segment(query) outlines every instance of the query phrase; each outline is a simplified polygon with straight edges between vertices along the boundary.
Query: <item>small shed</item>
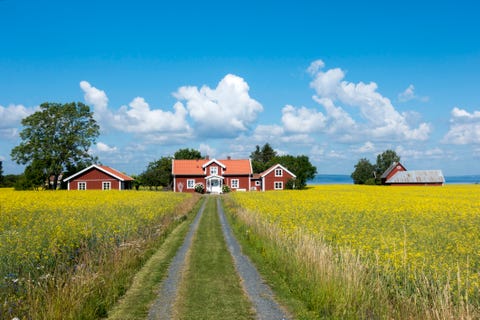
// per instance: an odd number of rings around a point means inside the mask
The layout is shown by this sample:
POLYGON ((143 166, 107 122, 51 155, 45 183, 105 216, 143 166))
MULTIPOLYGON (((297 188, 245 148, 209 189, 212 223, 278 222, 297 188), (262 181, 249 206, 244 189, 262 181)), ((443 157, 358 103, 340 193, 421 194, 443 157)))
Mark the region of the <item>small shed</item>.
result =
POLYGON ((396 162, 391 165, 385 172, 381 177, 382 183, 386 185, 407 186, 416 186, 420 185, 431 186, 442 186, 445 182, 443 174, 441 170, 417 170, 409 171, 401 164, 396 162))
POLYGON ((68 190, 120 190, 131 189, 134 179, 131 177, 122 173, 117 170, 107 166, 99 165, 92 165, 88 167, 63 180, 63 181, 68 183, 68 190))

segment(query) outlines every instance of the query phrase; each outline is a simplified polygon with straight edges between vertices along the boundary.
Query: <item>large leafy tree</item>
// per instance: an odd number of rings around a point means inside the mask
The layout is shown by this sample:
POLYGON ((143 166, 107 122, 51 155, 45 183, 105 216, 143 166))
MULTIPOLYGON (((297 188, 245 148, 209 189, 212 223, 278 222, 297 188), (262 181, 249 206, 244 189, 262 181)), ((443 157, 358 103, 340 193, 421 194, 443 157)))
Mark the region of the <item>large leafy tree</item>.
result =
POLYGON ((0 186, 4 185, 3 184, 3 163, 4 162, 0 161, 0 186))
POLYGON ((297 156, 287 155, 279 156, 273 158, 269 161, 268 166, 270 167, 276 164, 280 164, 296 175, 296 177, 294 185, 295 189, 303 189, 307 186, 307 181, 314 178, 317 173, 316 167, 311 164, 308 156, 302 155, 297 156))
POLYGON ((150 162, 147 168, 140 176, 140 183, 146 186, 158 188, 160 186, 167 187, 171 186, 172 180, 172 175, 171 171, 172 167, 172 157, 163 157, 158 160, 150 162))
POLYGON ((40 106, 40 110, 22 120, 23 129, 20 133, 21 143, 12 149, 11 158, 19 164, 25 164, 37 170, 43 171, 44 182, 53 175, 53 189, 56 189, 58 178, 67 168, 82 166, 90 164, 96 160, 89 152, 90 146, 95 143, 99 133, 99 127, 94 118, 89 106, 79 102, 62 104, 58 103, 44 103, 40 106))
POLYGON ((375 184, 375 178, 374 172, 375 174, 375 166, 367 159, 362 157, 354 167, 355 169, 353 173, 352 172, 351 177, 353 180, 354 184, 375 184))
POLYGON ((255 151, 251 152, 250 158, 252 162, 252 168, 254 173, 260 173, 264 171, 269 168, 269 162, 277 156, 277 152, 271 147, 269 143, 267 143, 261 147, 257 144, 255 151))

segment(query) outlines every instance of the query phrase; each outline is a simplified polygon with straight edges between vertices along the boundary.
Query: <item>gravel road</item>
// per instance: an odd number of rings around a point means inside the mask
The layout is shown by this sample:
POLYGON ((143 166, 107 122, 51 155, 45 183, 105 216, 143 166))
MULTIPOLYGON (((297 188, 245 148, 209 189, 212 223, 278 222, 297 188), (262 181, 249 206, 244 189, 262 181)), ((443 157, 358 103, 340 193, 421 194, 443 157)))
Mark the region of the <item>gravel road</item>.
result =
POLYGON ((224 211, 220 199, 217 197, 217 208, 223 231, 227 244, 229 250, 234 260, 235 266, 239 274, 246 292, 254 307, 258 319, 265 320, 274 320, 287 319, 287 315, 282 309, 279 304, 275 301, 273 292, 270 288, 263 280, 255 267, 247 256, 242 253, 239 245, 232 233, 231 228, 226 220, 224 211))
POLYGON ((186 256, 191 246, 193 237, 198 227, 200 219, 206 206, 206 201, 205 199, 196 216, 182 245, 177 252, 169 267, 167 276, 162 285, 157 299, 149 311, 147 320, 172 319, 172 310, 181 276, 182 271, 185 265, 186 256))
MULTIPOLYGON (((232 233, 231 228, 226 220, 224 211, 220 200, 217 196, 217 209, 227 246, 233 258, 236 269, 241 279, 241 283, 256 312, 256 318, 260 320, 284 320, 288 319, 287 315, 275 300, 272 290, 269 287, 263 280, 249 258, 242 253, 239 245, 232 233)), ((207 201, 205 199, 196 216, 182 245, 173 259, 168 271, 167 277, 162 284, 158 297, 149 311, 147 320, 168 319, 172 319, 173 304, 174 304, 182 272, 185 266, 185 261, 187 254, 191 247, 193 237, 197 229, 207 201)), ((229 319, 227 313, 224 319, 229 319)))

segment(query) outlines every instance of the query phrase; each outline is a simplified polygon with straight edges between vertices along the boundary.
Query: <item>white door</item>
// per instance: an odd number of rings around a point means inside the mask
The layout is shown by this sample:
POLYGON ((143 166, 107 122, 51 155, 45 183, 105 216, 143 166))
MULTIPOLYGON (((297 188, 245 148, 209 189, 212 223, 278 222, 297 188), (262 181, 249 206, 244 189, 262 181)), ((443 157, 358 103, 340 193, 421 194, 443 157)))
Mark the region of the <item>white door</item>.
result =
POLYGON ((210 182, 210 192, 215 193, 219 193, 221 192, 221 188, 220 179, 211 179, 210 182))

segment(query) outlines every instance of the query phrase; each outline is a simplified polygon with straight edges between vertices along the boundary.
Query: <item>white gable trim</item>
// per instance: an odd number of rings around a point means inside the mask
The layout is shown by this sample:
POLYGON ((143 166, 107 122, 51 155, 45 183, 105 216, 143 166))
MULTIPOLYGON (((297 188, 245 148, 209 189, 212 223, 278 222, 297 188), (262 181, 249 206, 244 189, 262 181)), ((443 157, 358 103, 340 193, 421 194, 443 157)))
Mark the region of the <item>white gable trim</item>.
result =
POLYGON ((273 166, 272 167, 263 173, 262 172, 261 177, 265 177, 266 176, 274 170, 278 168, 280 168, 282 169, 293 177, 296 178, 296 175, 291 172, 287 169, 281 165, 279 164, 273 166))
POLYGON ((86 168, 67 178, 62 181, 66 182, 80 175, 93 168, 95 168, 104 173, 108 175, 117 179, 118 180, 123 182, 125 180, 100 167, 94 164, 86 168))
POLYGON ((213 163, 217 163, 219 165, 224 169, 227 167, 222 163, 215 159, 213 159, 208 162, 202 165, 203 170, 204 169, 209 166, 209 165, 213 163))

